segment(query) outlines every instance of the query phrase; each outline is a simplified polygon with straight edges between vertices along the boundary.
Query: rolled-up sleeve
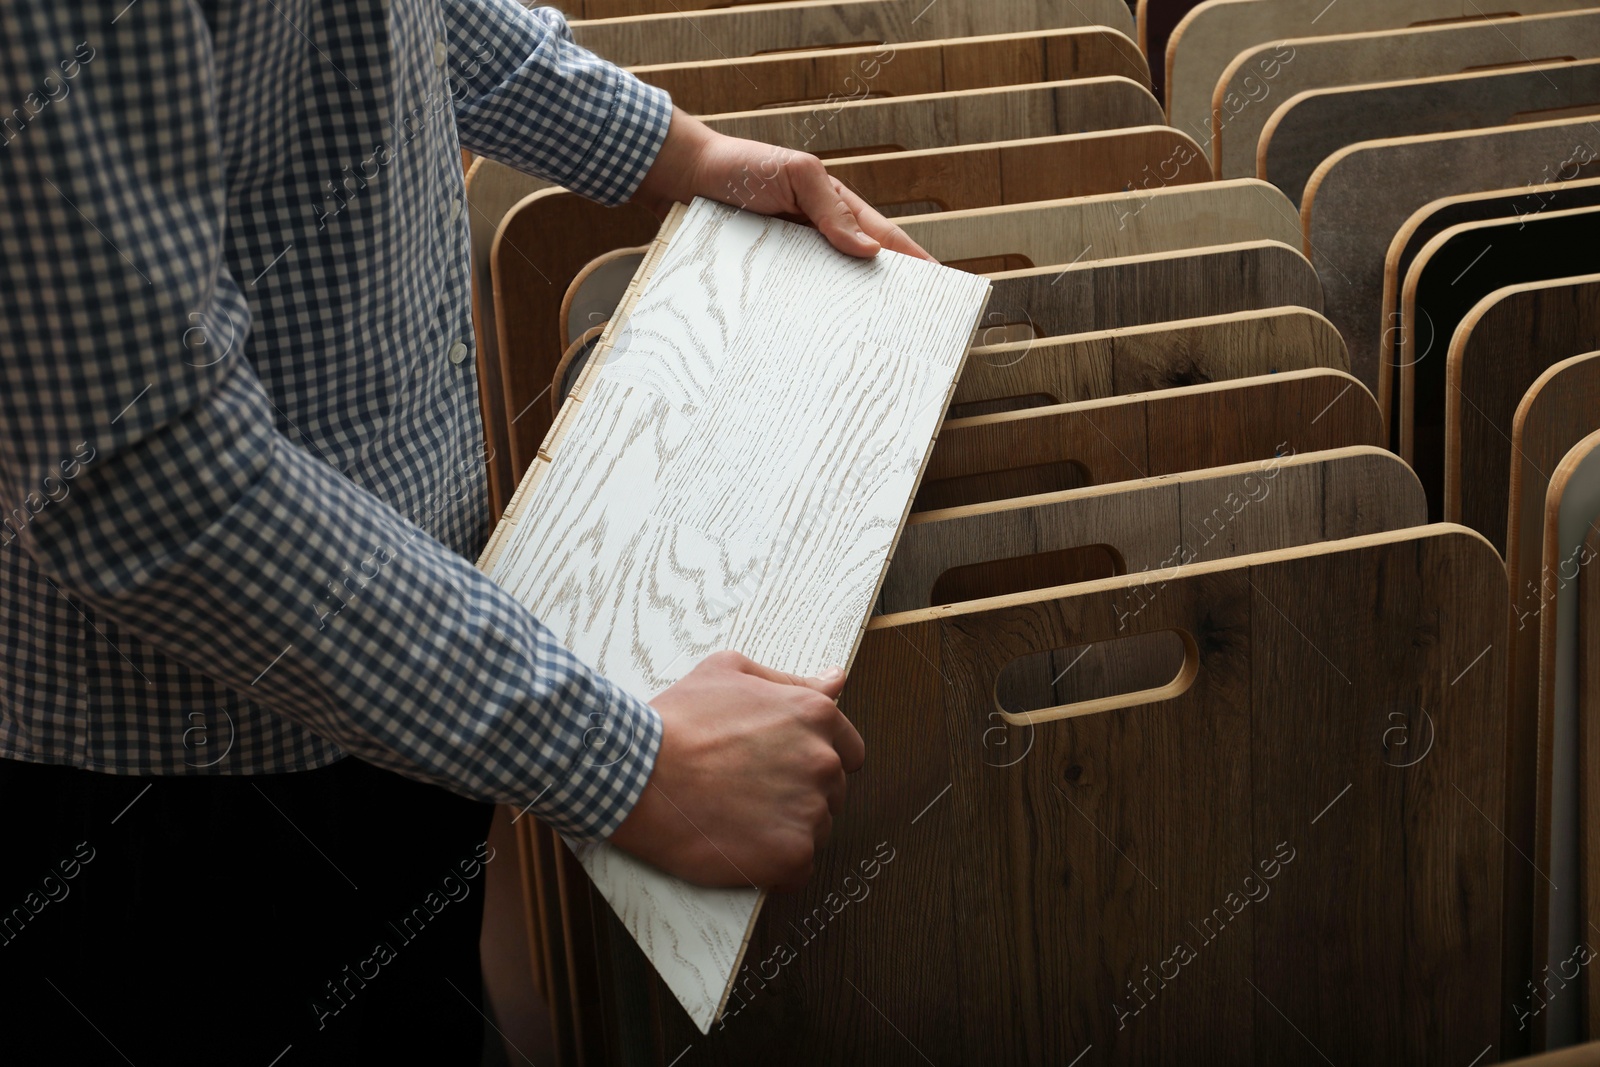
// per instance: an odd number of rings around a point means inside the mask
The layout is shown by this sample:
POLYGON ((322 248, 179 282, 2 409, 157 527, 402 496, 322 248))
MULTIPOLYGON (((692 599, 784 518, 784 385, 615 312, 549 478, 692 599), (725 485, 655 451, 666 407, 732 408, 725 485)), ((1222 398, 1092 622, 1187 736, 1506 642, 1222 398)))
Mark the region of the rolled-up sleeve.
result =
MULTIPOLYGON (((247 358, 196 359, 196 330, 244 346, 252 327, 249 303, 223 262, 228 202, 209 31, 203 18, 182 0, 141 0, 137 13, 107 34, 112 9, 85 13, 90 4, 6 4, 0 19, 10 49, 71 60, 83 68, 70 97, 54 102, 0 149, 0 182, 7 210, 0 224, 0 487, 5 509, 30 514, 3 551, 21 551, 64 597, 90 606, 145 643, 374 764, 477 798, 526 808, 576 840, 607 837, 630 811, 652 770, 662 731, 655 711, 578 662, 531 614, 458 555, 275 427, 275 407, 247 358), (54 492, 70 476, 70 494, 54 492)), ((32 69, 8 62, 0 76, 5 99, 27 97, 32 69)))
POLYGON ((551 8, 525 9, 512 0, 446 0, 445 9, 453 99, 461 142, 468 149, 529 172, 601 203, 617 204, 630 198, 653 162, 667 132, 672 113, 671 97, 575 44, 563 16, 551 8))

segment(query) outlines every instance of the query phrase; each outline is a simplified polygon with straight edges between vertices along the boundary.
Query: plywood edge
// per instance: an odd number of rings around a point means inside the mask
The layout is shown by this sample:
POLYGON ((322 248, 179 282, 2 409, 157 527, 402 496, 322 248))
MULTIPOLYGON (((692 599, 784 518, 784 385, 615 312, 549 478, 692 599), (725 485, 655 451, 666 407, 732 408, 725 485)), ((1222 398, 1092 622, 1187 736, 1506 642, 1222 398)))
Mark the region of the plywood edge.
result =
MULTIPOLYGON (((1085 90, 1097 87, 1108 87, 1120 83, 1155 102, 1149 88, 1134 80, 1121 75, 1100 75, 1095 77, 1019 83, 964 90, 951 90, 914 94, 837 101, 828 106, 831 113, 867 110, 928 101, 957 100, 991 96, 1046 94, 1064 90, 1085 90)), ((807 116, 819 110, 816 102, 791 106, 716 113, 698 116, 703 122, 711 123, 760 118, 807 116)))
POLYGON ((1519 401, 1512 422, 1512 455, 1522 460, 1511 465, 1507 519, 1506 556, 1514 593, 1521 588, 1521 556, 1523 552, 1520 517, 1524 498, 1528 489, 1524 476, 1529 458, 1526 453, 1527 435, 1537 410, 1550 396, 1545 392, 1551 383, 1573 367, 1600 358, 1600 350, 1572 356, 1550 365, 1532 383, 1519 401))
POLYGON ((1183 140, 1198 151, 1198 145, 1187 135, 1169 126, 1154 124, 1140 125, 1018 139, 943 145, 930 148, 875 153, 844 157, 831 157, 823 161, 828 169, 839 165, 868 163, 889 159, 912 159, 935 158, 950 155, 1061 144, 1088 143, 1161 137, 1183 140))
POLYGON ((1240 178, 1175 186, 1036 201, 907 216, 894 220, 902 226, 976 218, 980 219, 1005 215, 1029 213, 1043 214, 1055 209, 1103 203, 1114 203, 1185 197, 1199 199, 1212 198, 1245 189, 1254 189, 1272 199, 1280 201, 1285 214, 1293 215, 1294 208, 1281 191, 1257 178, 1240 178))
MULTIPOLYGON (((1060 343, 1091 343, 1105 339, 1178 332, 1233 322, 1247 322, 1253 320, 1304 320, 1311 329, 1323 335, 1345 358, 1345 367, 1336 369, 1348 370, 1348 352, 1343 338, 1331 322, 1321 312, 1297 305, 1279 306, 1180 319, 1159 321, 1092 331, 1042 336, 1025 340, 972 347, 971 355, 1024 351, 1044 345, 1060 343)), ((985 275, 995 279, 998 274, 985 275)))
MULTIPOLYGON (((1029 31, 944 38, 921 41, 892 42, 826 49, 825 54, 830 58, 848 58, 877 55, 887 48, 897 53, 931 51, 979 43, 997 43, 1009 41, 1053 41, 1076 37, 1119 37, 1135 47, 1135 41, 1119 28, 1105 25, 1082 25, 1029 31)), ((790 63, 815 55, 804 52, 783 52, 746 56, 733 56, 710 60, 639 64, 626 68, 629 72, 639 75, 706 69, 732 69, 790 63)), ((756 5, 739 5, 747 10, 756 5)))
POLYGON ((878 630, 960 617, 980 615, 992 611, 1048 602, 1070 596, 1088 595, 1137 587, 1150 582, 1154 573, 1167 582, 1289 560, 1321 556, 1412 540, 1458 538, 1473 542, 1475 550, 1486 552, 1503 571, 1503 563, 1493 545, 1479 533, 1459 524, 1439 523, 1328 541, 1179 566, 1157 572, 1143 571, 1095 580, 876 616, 866 629, 878 630))
POLYGON ((1261 471, 1264 467, 1289 468, 1323 464, 1348 458, 1369 457, 1389 463, 1410 473, 1420 495, 1421 484, 1410 467, 1391 451, 1375 445, 1353 445, 1340 448, 1300 453, 1268 460, 1256 460, 1107 483, 1048 493, 1008 498, 913 513, 906 524, 913 526, 1027 509, 1050 504, 1073 502, 1174 485, 1222 479, 1261 471))
POLYGON ((1093 411, 1114 406, 1143 403, 1177 397, 1185 397, 1212 392, 1239 391, 1271 387, 1282 382, 1323 377, 1340 379, 1346 381, 1346 390, 1359 389, 1375 407, 1375 400, 1362 382, 1347 372, 1331 368, 1306 368, 1297 370, 1101 398, 946 420, 943 430, 969 429, 1054 415, 1093 411))
POLYGON ((1072 271, 1096 268, 1113 264, 1119 265, 1190 258, 1256 249, 1271 250, 1288 254, 1304 264, 1308 272, 1312 270, 1311 264, 1300 250, 1282 241, 1270 238, 1260 238, 1222 244, 1186 247, 1121 256, 1077 260, 1071 263, 1047 265, 985 273, 985 277, 998 281, 1062 274, 1072 271))

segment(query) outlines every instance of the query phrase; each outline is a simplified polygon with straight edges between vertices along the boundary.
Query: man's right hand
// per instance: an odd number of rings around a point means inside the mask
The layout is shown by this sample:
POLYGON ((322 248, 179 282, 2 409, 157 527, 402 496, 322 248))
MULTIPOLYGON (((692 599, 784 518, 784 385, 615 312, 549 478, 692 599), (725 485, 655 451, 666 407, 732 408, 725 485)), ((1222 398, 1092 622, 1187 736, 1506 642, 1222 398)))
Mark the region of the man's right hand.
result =
POLYGON ((854 772, 864 761, 864 742, 834 703, 846 679, 838 668, 817 678, 803 678, 768 669, 733 651, 707 657, 686 676, 650 701, 663 718, 663 736, 653 772, 636 806, 610 839, 612 843, 669 873, 698 884, 723 887, 748 886, 788 891, 800 888, 811 873, 814 854, 826 840, 846 794, 846 772, 854 772))

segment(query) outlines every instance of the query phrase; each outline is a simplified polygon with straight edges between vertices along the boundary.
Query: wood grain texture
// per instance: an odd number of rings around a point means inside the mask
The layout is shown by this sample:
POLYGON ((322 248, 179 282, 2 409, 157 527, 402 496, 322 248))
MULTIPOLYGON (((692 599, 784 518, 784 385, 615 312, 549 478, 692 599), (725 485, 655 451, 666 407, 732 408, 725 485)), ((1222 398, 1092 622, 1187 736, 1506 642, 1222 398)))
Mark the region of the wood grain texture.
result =
POLYGON ((610 250, 594 258, 580 270, 569 285, 563 298, 560 312, 562 323, 561 341, 564 351, 582 334, 609 321, 648 251, 648 245, 610 250))
POLYGON ((1440 526, 1291 549, 873 619, 842 705, 873 752, 805 890, 768 905, 739 981, 739 1010, 705 1042, 668 1020, 657 1052, 663 1064, 691 1044, 696 1064, 980 1064, 1323 1063, 1442 1063, 1465 1064, 1499 1041, 1500 816, 1503 571, 1494 552, 1470 531, 1440 526), (1040 652, 1168 629, 1190 634, 1184 687, 1169 698, 1046 721, 1023 721, 996 702, 995 686, 1008 662, 1040 652), (1410 766, 1395 723, 1430 754, 1410 766))
MULTIPOLYGON (((973 347, 958 383, 951 414, 958 417, 988 413, 975 408, 1017 398, 1033 398, 1043 404, 1056 404, 1318 367, 1348 370, 1348 356, 1341 339, 1326 318, 1306 308, 1275 307, 1259 310, 1193 318, 973 347)), ((978 339, 998 330, 990 325, 978 339)))
POLYGON ((1372 389, 1378 388, 1378 363, 1385 324, 1380 320, 1385 251, 1401 225, 1422 205, 1446 195, 1524 184, 1600 158, 1600 135, 1587 117, 1366 142, 1346 146, 1320 164, 1308 183, 1301 210, 1306 249, 1324 283, 1326 313, 1345 337, 1351 353, 1352 372, 1372 389))
POLYGON ((1600 1067, 1600 1042, 1594 1042, 1557 1051, 1516 1059, 1507 1063, 1514 1063, 1522 1067, 1600 1067))
POLYGON ((1409 268, 1401 296, 1403 319, 1418 325, 1404 335, 1399 358, 1400 386, 1398 402, 1401 455, 1413 463, 1429 492, 1431 514, 1455 516, 1486 535, 1501 549, 1509 457, 1504 447, 1517 400, 1549 362, 1575 353, 1542 351, 1536 339, 1491 368, 1474 365, 1468 373, 1470 391, 1446 400, 1450 381, 1461 382, 1462 366, 1451 372, 1449 354, 1457 328, 1483 297, 1511 285, 1575 276, 1600 271, 1600 206, 1567 211, 1464 223, 1441 232, 1423 248, 1409 268), (1447 413, 1454 409, 1459 419, 1467 402, 1484 405, 1473 412, 1474 431, 1490 425, 1501 439, 1493 458, 1505 464, 1493 487, 1474 485, 1475 498, 1482 503, 1469 518, 1459 504, 1461 457, 1460 440, 1447 444, 1447 413))
POLYGON ((913 508, 916 512, 1127 480, 1352 445, 1382 445, 1376 402, 1350 375, 1324 368, 945 421, 913 508))
POLYGON ((1508 18, 1476 19, 1461 22, 1268 41, 1243 50, 1234 56, 1212 94, 1212 157, 1218 177, 1254 176, 1260 132, 1279 104, 1304 91, 1364 83, 1429 77, 1569 57, 1600 58, 1600 11, 1589 9, 1508 18))
POLYGON ((1069 264, 992 273, 994 289, 984 320, 985 330, 1012 326, 1036 337, 1056 336, 1235 312, 1290 306, 1321 310, 1321 289, 1314 271, 1298 250, 1273 241, 1258 241, 1108 259, 1088 259, 1069 264))
POLYGON ((1025 257, 1030 265, 1063 264, 1077 260, 1109 258, 1254 240, 1272 240, 1291 245, 1300 245, 1299 222, 1284 195, 1264 181, 1243 179, 1220 182, 918 216, 897 220, 903 229, 934 257, 945 263, 1013 255, 1025 257))
MULTIPOLYGON (((1544 572, 1555 576, 1557 588, 1540 614, 1539 738, 1539 823, 1535 862, 1549 875, 1549 890, 1536 895, 1534 974, 1542 974, 1546 964, 1559 971, 1576 948, 1591 943, 1593 936, 1581 912, 1582 890, 1579 849, 1577 688, 1578 579, 1594 559, 1582 555, 1587 541, 1600 526, 1600 431, 1595 431, 1572 448, 1553 472, 1545 498, 1542 562, 1544 572)), ((1570 1044, 1583 1036, 1583 1006, 1576 995, 1552 997, 1534 1022, 1535 1041, 1549 1048, 1570 1044)))
POLYGON ((676 107, 694 114, 710 114, 818 102, 836 102, 869 95, 891 97, 1093 77, 1119 76, 1150 86, 1150 71, 1142 53, 1124 34, 1107 27, 1076 27, 1020 33, 835 49, 825 51, 635 66, 631 71, 644 82, 669 91, 676 107))
MULTIPOLYGON (((601 344, 606 361, 583 379, 486 551, 481 565, 585 661, 628 692, 646 699, 680 678, 709 652, 731 647, 780 670, 812 672, 850 660, 986 295, 986 281, 891 253, 866 262, 841 257, 815 231, 699 200, 676 216, 677 232, 656 247, 601 344), (788 392, 789 420, 750 420, 747 412, 788 392), (778 459, 764 473, 751 468, 755 456, 778 459)), ((709 1027, 724 1000, 760 897, 756 889, 704 891, 671 879, 607 845, 578 848, 583 865, 698 1026, 709 1027)))
POLYGON ((1305 91, 1285 101, 1275 111, 1258 139, 1256 176, 1276 184, 1298 205, 1311 174, 1324 159, 1347 144, 1377 139, 1512 124, 1559 109, 1565 114, 1592 114, 1600 110, 1600 60, 1583 60, 1370 84, 1360 84, 1305 91))
MULTIPOLYGON (((1524 853, 1532 855, 1534 837, 1540 614, 1557 589, 1557 576, 1542 574, 1544 500, 1551 474, 1567 451, 1598 426, 1595 413, 1600 397, 1600 361, 1577 356, 1553 363, 1526 391, 1513 417, 1510 479, 1505 538, 1511 606, 1508 628, 1508 704, 1514 729, 1507 737, 1512 778, 1508 779, 1508 837, 1524 853)), ((1530 938, 1534 888, 1545 885, 1524 862, 1508 860, 1506 883, 1508 913, 1528 916, 1529 925, 1508 926, 1508 959, 1528 962, 1520 976, 1508 975, 1507 1001, 1523 1002, 1532 954, 1530 938)), ((1547 296, 1527 286, 1524 291, 1511 293, 1501 313, 1521 327, 1531 323, 1525 314, 1513 314, 1516 305, 1547 296)), ((1500 349, 1510 357, 1521 348, 1514 344, 1500 349)), ((1590 290, 1589 300, 1600 297, 1600 285, 1590 290)), ((1492 310, 1486 318, 1491 324, 1498 316, 1492 310)))
MULTIPOLYGON (((1392 427, 1398 425, 1396 372, 1400 362, 1400 348, 1414 327, 1404 319, 1400 303, 1400 292, 1409 269, 1417 254, 1440 232, 1463 223, 1498 218, 1522 217, 1532 218, 1545 213, 1587 206, 1600 206, 1600 178, 1535 183, 1507 189, 1491 190, 1440 198, 1421 207, 1409 217, 1392 238, 1384 263, 1384 290, 1381 320, 1385 325, 1385 336, 1381 339, 1378 396, 1392 427)), ((1431 329, 1416 342, 1424 351, 1449 340, 1431 329)))
POLYGON ((1211 181, 1210 171, 1197 145, 1189 138, 1166 126, 1144 126, 1108 131, 832 159, 827 162, 828 171, 888 216, 957 210, 1167 186, 1179 186, 1211 181))
POLYGON ((1413 472, 1391 452, 1370 446, 1357 446, 1199 470, 1050 494, 920 513, 912 517, 897 547, 880 595, 883 612, 894 613, 950 602, 938 589, 949 572, 964 568, 969 574, 958 586, 959 599, 970 600, 1067 583, 1047 555, 1104 548, 1115 562, 1115 573, 1134 573, 1425 524, 1427 504, 1413 472))
MULTIPOLYGON (((1589 922, 1600 922, 1600 787, 1600 675, 1600 578, 1596 569, 1590 566, 1579 573, 1576 651, 1576 707, 1578 760, 1577 803, 1580 858, 1581 916, 1586 927, 1589 922)), ((1586 967, 1580 983, 1583 993, 1582 1030, 1586 1037, 1600 1034, 1600 980, 1590 977, 1586 967)), ((1600 532, 1591 532, 1585 541, 1582 558, 1593 560, 1600 556, 1600 532)), ((1596 1051, 1595 1059, 1600 1062, 1600 1051, 1596 1051)))
POLYGON ((1528 14, 1567 10, 1582 6, 1579 0, 1509 0, 1487 12, 1470 0, 1342 0, 1332 5, 1316 0, 1208 0, 1189 11, 1172 33, 1166 52, 1166 99, 1170 123, 1205 143, 1211 133, 1214 92, 1231 62, 1244 50, 1268 42, 1360 31, 1393 30, 1428 22, 1505 14, 1528 14))
POLYGON ((720 132, 828 157, 938 148, 1161 124, 1160 108, 1146 87, 1123 77, 1098 77, 953 92, 846 101, 830 104, 740 111, 707 116, 705 120, 720 132))
POLYGON ((930 7, 922 0, 803 0, 799 2, 766 4, 755 10, 726 9, 575 22, 570 25, 577 43, 622 66, 707 60, 846 45, 897 43, 1086 26, 1105 26, 1126 34, 1133 32, 1132 16, 1124 0, 943 0, 930 7))
MULTIPOLYGON (((1297 221, 1282 194, 1265 183, 1252 180, 1210 184, 911 217, 900 221, 915 240, 946 261, 1015 254, 1029 263, 1050 264, 1260 238, 1298 244, 1297 221)), ((658 222, 642 207, 604 208, 557 188, 532 194, 508 212, 496 238, 491 259, 499 359, 502 370, 513 470, 519 477, 526 471, 551 424, 546 395, 562 356, 560 304, 568 281, 598 254, 651 239, 658 222)), ((838 172, 858 176, 873 162, 862 158, 838 172)))

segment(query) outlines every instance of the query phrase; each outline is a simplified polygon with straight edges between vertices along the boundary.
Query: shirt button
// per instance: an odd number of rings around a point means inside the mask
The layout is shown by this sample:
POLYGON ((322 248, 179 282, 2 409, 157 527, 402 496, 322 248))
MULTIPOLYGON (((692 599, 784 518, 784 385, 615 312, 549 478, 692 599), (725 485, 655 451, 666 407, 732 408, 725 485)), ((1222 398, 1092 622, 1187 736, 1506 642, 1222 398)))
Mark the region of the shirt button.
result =
POLYGON ((437 66, 443 68, 446 64, 448 56, 446 42, 442 40, 436 40, 434 48, 434 59, 437 66))
POLYGON ((457 342, 448 350, 448 357, 451 362, 458 365, 462 363, 466 358, 468 350, 466 345, 461 342, 457 342))
POLYGON ((462 205, 459 197, 452 199, 447 211, 447 217, 448 223, 453 225, 460 217, 462 205))

